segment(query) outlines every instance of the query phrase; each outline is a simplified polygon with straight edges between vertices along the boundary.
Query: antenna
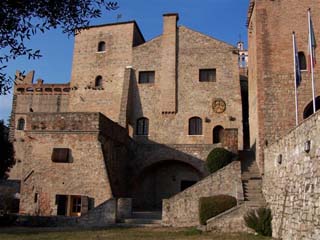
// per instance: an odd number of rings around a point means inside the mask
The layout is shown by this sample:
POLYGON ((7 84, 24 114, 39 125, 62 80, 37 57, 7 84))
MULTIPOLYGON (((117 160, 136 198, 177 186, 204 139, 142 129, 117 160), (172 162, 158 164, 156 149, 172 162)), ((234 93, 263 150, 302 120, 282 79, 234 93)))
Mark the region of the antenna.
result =
POLYGON ((118 23, 121 18, 122 18, 122 14, 117 14, 117 18, 116 16, 117 21, 118 23))

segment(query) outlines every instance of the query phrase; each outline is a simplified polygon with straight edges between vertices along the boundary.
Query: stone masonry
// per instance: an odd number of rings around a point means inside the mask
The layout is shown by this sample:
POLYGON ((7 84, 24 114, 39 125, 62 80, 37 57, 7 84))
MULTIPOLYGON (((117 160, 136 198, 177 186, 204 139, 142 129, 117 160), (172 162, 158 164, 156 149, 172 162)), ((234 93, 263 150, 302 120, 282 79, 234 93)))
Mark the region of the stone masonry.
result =
POLYGON ((267 202, 271 208, 273 216, 272 224, 274 237, 282 239, 295 240, 310 239, 315 240, 320 238, 320 204, 319 200, 320 196, 320 167, 319 163, 320 157, 320 139, 319 135, 320 127, 320 113, 317 114, 305 120, 301 124, 280 140, 271 145, 265 149, 265 173, 263 181, 263 189, 267 202))

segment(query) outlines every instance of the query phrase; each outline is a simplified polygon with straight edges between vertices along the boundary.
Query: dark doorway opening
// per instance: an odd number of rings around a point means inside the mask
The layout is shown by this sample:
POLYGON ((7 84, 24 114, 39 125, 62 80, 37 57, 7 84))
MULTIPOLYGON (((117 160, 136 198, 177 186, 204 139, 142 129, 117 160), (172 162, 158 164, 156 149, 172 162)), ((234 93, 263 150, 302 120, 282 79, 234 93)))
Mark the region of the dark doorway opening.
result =
MULTIPOLYGON (((311 101, 305 108, 304 110, 303 117, 305 119, 312 115, 313 113, 313 101, 311 101)), ((319 96, 315 99, 316 110, 317 112, 320 108, 320 96, 319 96)))
POLYGON ((180 191, 183 191, 188 188, 195 184, 197 181, 183 180, 182 179, 180 186, 180 191))
POLYGON ((223 127, 219 125, 219 126, 214 127, 213 132, 213 144, 220 143, 222 142, 224 128, 223 127))
POLYGON ((57 215, 66 216, 67 214, 67 207, 68 199, 67 195, 56 195, 57 212, 57 215))

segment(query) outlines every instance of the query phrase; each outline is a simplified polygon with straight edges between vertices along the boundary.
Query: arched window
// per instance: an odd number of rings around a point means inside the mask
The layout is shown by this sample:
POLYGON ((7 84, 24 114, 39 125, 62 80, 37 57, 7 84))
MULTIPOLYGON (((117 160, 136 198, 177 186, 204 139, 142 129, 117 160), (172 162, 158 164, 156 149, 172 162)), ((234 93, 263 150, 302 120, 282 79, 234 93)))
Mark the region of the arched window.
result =
MULTIPOLYGON (((313 101, 311 101, 305 108, 304 110, 303 117, 305 119, 312 115, 313 113, 313 101)), ((315 99, 316 110, 317 112, 320 108, 320 96, 319 96, 315 99)))
POLYGON ((306 58, 304 52, 298 52, 298 56, 299 60, 300 70, 305 70, 307 69, 306 58))
POLYGON ((217 143, 221 143, 222 141, 224 128, 222 126, 218 125, 219 126, 214 127, 213 132, 213 144, 217 143))
POLYGON ((24 130, 25 124, 25 120, 22 118, 21 117, 18 121, 17 130, 24 130))
POLYGON ((102 52, 105 51, 105 42, 104 41, 100 41, 98 44, 98 52, 102 52))
POLYGON ((136 129, 136 135, 148 135, 149 126, 149 122, 148 118, 142 117, 137 120, 136 129))
POLYGON ((100 75, 96 77, 95 80, 95 87, 102 87, 102 75, 101 77, 100 75))
POLYGON ((198 117, 193 117, 189 119, 189 135, 202 135, 202 119, 198 117))

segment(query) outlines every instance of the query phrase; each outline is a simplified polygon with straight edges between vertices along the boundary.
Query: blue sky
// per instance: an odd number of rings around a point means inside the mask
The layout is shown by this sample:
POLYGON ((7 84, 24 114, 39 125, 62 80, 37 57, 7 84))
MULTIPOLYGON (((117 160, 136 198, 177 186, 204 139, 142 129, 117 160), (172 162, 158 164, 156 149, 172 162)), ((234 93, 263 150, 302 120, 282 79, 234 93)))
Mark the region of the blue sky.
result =
MULTIPOLYGON (((247 33, 245 25, 249 0, 117 0, 120 7, 117 11, 105 12, 101 18, 93 20, 92 24, 100 24, 116 22, 118 13, 122 15, 121 21, 136 20, 146 40, 151 39, 161 34, 162 30, 162 14, 175 12, 179 14, 179 25, 183 25, 228 43, 235 45, 241 36, 242 40, 247 43, 247 33)), ((29 60, 26 58, 20 58, 9 63, 6 71, 9 75, 14 76, 16 70, 23 70, 27 72, 31 70, 36 70, 35 81, 38 77, 44 79, 45 83, 65 83, 70 81, 72 59, 73 47, 73 38, 63 34, 58 29, 35 35, 26 45, 31 48, 40 50, 43 57, 38 60, 29 60)), ((12 98, 11 94, 6 96, 0 96, 0 119, 8 119, 11 110, 12 98)))

